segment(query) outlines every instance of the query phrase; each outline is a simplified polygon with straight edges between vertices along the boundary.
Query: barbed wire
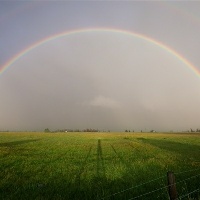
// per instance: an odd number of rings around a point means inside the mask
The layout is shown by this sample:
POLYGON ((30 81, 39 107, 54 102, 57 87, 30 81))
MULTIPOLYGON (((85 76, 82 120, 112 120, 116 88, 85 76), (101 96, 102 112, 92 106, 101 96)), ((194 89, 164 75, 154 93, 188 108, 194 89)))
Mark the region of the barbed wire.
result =
POLYGON ((131 200, 136 199, 140 197, 145 196, 147 195, 155 192, 166 188, 166 186, 159 188, 152 191, 148 192, 144 194, 142 194, 138 196, 128 199, 129 200, 131 200))
POLYGON ((105 197, 101 198, 102 200, 108 198, 112 196, 114 196, 121 193, 125 192, 129 190, 137 188, 144 185, 155 181, 165 177, 166 176, 161 176, 161 177, 154 179, 151 180, 147 182, 140 184, 136 186, 131 187, 127 189, 125 189, 121 191, 115 193, 105 197))
POLYGON ((185 197, 191 194, 199 191, 199 189, 197 189, 193 191, 183 195, 175 199, 176 200, 181 200, 181 198, 185 197))
POLYGON ((165 186, 154 190, 146 193, 144 194, 142 194, 138 196, 128 199, 129 200, 137 199, 137 198, 148 195, 149 194, 153 193, 162 189, 169 188, 167 187, 172 186, 185 181, 196 177, 199 176, 200 176, 200 174, 193 176, 189 178, 182 180, 176 183, 165 186))
POLYGON ((200 167, 195 169, 179 172, 174 173, 176 172, 173 173, 176 175, 181 174, 189 172, 197 171, 200 170, 200 167))
MULTIPOLYGON (((155 181, 165 177, 166 176, 161 176, 161 177, 154 179, 153 179, 149 181, 138 185, 133 187, 128 188, 118 192, 112 194, 101 198, 102 200, 105 199, 106 199, 113 196, 120 194, 129 190, 137 188, 144 185, 155 181)), ((182 182, 196 177, 199 176, 200 176, 200 174, 198 174, 180 181, 170 185, 166 186, 163 187, 149 192, 138 196, 133 198, 129 199, 130 200, 141 197, 142 196, 152 193, 157 191, 168 187, 182 182)), ((183 171, 184 172, 173 173, 177 175, 178 174, 180 174, 188 172, 200 170, 200 168, 196 168, 198 169, 183 171)))

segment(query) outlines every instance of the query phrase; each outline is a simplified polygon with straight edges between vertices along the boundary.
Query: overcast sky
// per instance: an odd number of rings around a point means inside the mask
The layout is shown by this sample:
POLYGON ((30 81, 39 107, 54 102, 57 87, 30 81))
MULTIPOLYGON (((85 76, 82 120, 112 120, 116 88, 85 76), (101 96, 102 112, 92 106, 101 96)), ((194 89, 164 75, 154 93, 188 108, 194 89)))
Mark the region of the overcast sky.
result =
POLYGON ((43 130, 47 127, 51 130, 62 129, 76 129, 95 128, 101 130, 121 131, 127 129, 138 131, 148 131, 153 129, 159 131, 179 131, 200 128, 200 53, 200 2, 196 1, 192 2, 150 1, 0 1, 0 67, 1 71, 0 76, 0 130, 43 130), (7 62, 26 49, 39 41, 57 34, 77 30, 86 30, 72 34, 66 34, 65 36, 53 39, 38 46, 23 55, 5 70, 2 70, 7 62), (179 59, 175 54, 180 55, 196 68, 196 73, 190 66, 179 59), (143 37, 136 37, 142 35, 166 46, 164 48, 143 37), (126 30, 135 34, 125 34, 126 30), (171 52, 166 50, 166 48, 171 48, 171 52))

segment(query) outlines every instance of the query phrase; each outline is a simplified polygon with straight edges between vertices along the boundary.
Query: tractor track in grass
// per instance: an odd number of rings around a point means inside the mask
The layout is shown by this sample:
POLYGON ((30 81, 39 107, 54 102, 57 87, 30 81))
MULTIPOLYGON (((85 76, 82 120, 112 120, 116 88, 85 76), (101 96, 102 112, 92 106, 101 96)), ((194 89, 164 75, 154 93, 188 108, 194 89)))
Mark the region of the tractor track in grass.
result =
POLYGON ((75 176, 75 183, 79 188, 80 186, 81 180, 81 176, 84 172, 85 171, 85 167, 86 167, 88 159, 90 156, 92 148, 92 147, 91 145, 86 156, 79 169, 77 174, 75 176))
POLYGON ((98 141, 97 148, 97 177, 101 176, 105 177, 105 167, 103 155, 102 150, 102 146, 100 138, 98 141))

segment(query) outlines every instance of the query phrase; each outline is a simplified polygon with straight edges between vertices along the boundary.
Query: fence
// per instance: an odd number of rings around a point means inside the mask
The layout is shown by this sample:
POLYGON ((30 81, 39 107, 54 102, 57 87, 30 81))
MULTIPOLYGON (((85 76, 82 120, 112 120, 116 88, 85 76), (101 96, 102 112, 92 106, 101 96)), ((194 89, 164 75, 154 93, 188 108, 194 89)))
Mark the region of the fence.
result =
MULTIPOLYGON (((167 196, 169 200, 185 200, 183 199, 192 200, 200 200, 200 168, 196 168, 198 169, 189 170, 176 173, 170 172, 172 171, 167 172, 167 181, 166 185, 155 189, 145 193, 143 193, 134 197, 130 198, 123 198, 127 200, 142 199, 148 199, 148 195, 150 200, 152 198, 149 196, 156 192, 163 190, 167 193, 166 196, 167 196), (185 188, 182 186, 187 184, 187 181, 192 181, 193 183, 196 178, 196 183, 198 183, 195 188, 185 191, 184 190, 179 188, 185 188), (183 179, 176 182, 175 178, 176 176, 185 174, 190 173, 194 173, 195 171, 199 173, 196 174, 183 179), (179 187, 176 186, 179 185, 179 187)), ((166 178, 166 176, 162 176, 157 178, 156 178, 144 183, 123 190, 101 198, 101 200, 118 199, 118 195, 122 195, 122 194, 132 190, 136 190, 140 187, 147 185, 160 179, 166 178)), ((157 186, 156 183, 155 186, 157 186)))

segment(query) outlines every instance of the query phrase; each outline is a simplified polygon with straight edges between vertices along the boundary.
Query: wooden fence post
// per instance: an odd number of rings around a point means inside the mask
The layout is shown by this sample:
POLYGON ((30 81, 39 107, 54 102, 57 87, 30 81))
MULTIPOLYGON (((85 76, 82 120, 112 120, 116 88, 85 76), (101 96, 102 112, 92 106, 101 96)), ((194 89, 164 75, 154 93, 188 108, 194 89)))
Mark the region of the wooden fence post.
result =
POLYGON ((174 200, 178 198, 178 196, 176 188, 175 177, 173 172, 169 171, 170 172, 167 172, 168 188, 168 192, 170 197, 170 200, 174 200))

